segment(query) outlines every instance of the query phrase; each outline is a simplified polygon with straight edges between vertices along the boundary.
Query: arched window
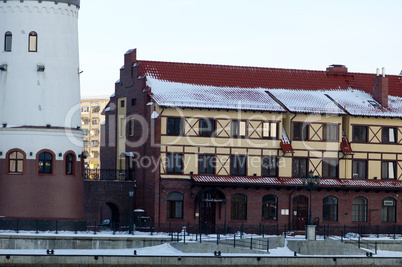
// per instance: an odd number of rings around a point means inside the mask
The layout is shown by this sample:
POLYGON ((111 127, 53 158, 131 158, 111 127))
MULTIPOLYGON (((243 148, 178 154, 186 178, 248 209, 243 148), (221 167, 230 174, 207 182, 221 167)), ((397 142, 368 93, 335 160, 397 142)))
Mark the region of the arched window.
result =
POLYGON ((9 153, 8 160, 8 173, 18 174, 22 174, 23 172, 24 157, 23 153, 16 151, 12 151, 14 152, 9 153))
POLYGON ((394 198, 386 197, 388 198, 383 199, 382 204, 382 221, 385 222, 396 222, 396 202, 394 198))
POLYGON ((176 192, 172 192, 174 193, 170 193, 167 198, 167 212, 168 218, 172 218, 179 219, 183 218, 183 198, 184 200, 183 194, 176 192))
POLYGON ((38 36, 36 32, 33 31, 29 33, 29 37, 28 50, 30 52, 37 52, 37 46, 38 36))
POLYGON ((265 220, 277 220, 277 197, 274 195, 265 195, 262 200, 262 219, 265 220))
POLYGON ((246 220, 247 218, 247 198, 245 195, 241 194, 236 194, 232 196, 231 201, 231 219, 234 220, 246 220))
POLYGON ((367 199, 363 197, 357 197, 353 199, 352 214, 352 221, 355 222, 366 222, 367 220, 367 199))
POLYGON ((48 152, 41 152, 43 153, 39 154, 39 173, 42 174, 51 174, 52 172, 52 159, 53 159, 52 155, 48 152))
POLYGON ((337 215, 338 217, 338 200, 336 197, 332 196, 328 196, 323 199, 323 221, 336 221, 338 220, 337 215))
POLYGON ((75 156, 71 153, 70 153, 66 155, 65 160, 65 174, 68 175, 73 175, 74 173, 74 168, 75 156))
POLYGON ((6 52, 11 52, 12 50, 12 33, 8 31, 5 33, 5 37, 4 50, 6 52))

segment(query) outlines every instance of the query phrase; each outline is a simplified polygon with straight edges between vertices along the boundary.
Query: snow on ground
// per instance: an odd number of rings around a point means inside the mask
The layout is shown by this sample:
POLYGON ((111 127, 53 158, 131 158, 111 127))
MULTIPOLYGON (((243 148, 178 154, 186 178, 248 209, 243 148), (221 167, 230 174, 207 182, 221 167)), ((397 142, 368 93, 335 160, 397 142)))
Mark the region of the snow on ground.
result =
MULTIPOLYGON (((54 255, 88 255, 93 256, 97 255, 110 256, 133 256, 135 251, 137 256, 213 256, 213 253, 185 253, 176 249, 168 243, 161 245, 141 248, 123 249, 58 249, 54 251, 54 255)), ((37 234, 35 231, 21 231, 17 233, 13 231, 0 231, 0 236, 17 236, 21 237, 26 236, 51 237, 87 237, 125 238, 129 237, 142 238, 153 238, 158 239, 165 238, 170 238, 170 235, 166 233, 153 233, 135 232, 134 235, 130 235, 126 232, 116 232, 114 235, 112 231, 105 231, 97 232, 96 235, 92 232, 80 232, 76 233, 67 231, 60 231, 56 234, 55 232, 41 232, 37 234)), ((298 235, 294 236, 288 236, 285 241, 285 246, 269 250, 270 254, 266 254, 261 251, 261 254, 235 253, 222 253, 221 256, 229 256, 252 257, 258 256, 271 257, 293 257, 295 253, 287 247, 288 240, 305 240, 305 235, 298 235)), ((42 249, 2 249, 0 252, 3 255, 46 255, 46 250, 42 249)), ((402 252, 378 250, 376 255, 373 253, 373 257, 402 257, 402 252)), ((374 235, 368 237, 364 237, 364 240, 368 240, 372 242, 377 241, 394 241, 394 236, 381 235, 378 237, 374 235)), ((216 241, 217 235, 202 235, 203 242, 210 241, 216 241)), ((186 243, 198 243, 196 236, 192 234, 186 237, 186 243)), ((219 240, 233 239, 233 235, 221 235, 219 240)), ((263 236, 244 234, 243 238, 261 238, 263 236)), ((358 235, 351 235, 344 239, 358 240, 358 235)), ((367 257, 364 255, 347 255, 350 257, 367 257)), ((321 257, 326 255, 304 255, 310 257, 321 257)), ((345 257, 345 255, 331 255, 331 257, 345 257)), ((324 240, 323 236, 317 236, 317 240, 324 240)), ((396 239, 401 241, 402 238, 399 234, 396 239)), ((330 237, 334 239, 342 239, 339 237, 330 237)), ((237 233, 237 238, 240 239, 240 233, 237 233)), ((373 252, 372 250, 365 250, 368 252, 373 252)), ((297 256, 305 256, 299 254, 297 256)))

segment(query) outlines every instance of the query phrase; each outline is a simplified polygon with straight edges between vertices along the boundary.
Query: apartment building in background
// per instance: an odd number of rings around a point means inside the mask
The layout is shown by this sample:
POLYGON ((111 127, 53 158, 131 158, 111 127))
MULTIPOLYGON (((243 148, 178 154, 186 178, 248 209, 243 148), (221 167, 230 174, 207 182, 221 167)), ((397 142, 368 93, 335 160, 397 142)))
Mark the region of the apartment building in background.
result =
POLYGON ((84 133, 84 151, 85 159, 84 164, 86 169, 100 169, 100 149, 101 123, 104 122, 104 115, 101 114, 103 110, 109 101, 109 99, 100 97, 100 98, 85 98, 81 100, 81 111, 82 129, 84 133))

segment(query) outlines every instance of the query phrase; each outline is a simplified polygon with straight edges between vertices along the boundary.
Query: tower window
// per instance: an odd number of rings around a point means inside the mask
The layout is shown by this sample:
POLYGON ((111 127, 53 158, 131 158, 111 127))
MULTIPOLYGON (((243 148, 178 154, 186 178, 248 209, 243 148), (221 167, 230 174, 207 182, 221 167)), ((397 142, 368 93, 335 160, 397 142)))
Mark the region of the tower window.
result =
POLYGON ((36 32, 30 32, 29 35, 29 44, 28 44, 29 46, 28 51, 31 52, 37 52, 37 42, 38 36, 36 32))
POLYGON ((9 173, 18 174, 22 174, 23 172, 24 156, 21 152, 15 151, 14 151, 10 153, 8 159, 9 166, 8 171, 9 173))
POLYGON ((39 173, 42 174, 51 174, 52 172, 52 155, 48 152, 42 152, 39 156, 39 173))
POLYGON ((12 33, 8 31, 9 32, 6 32, 5 36, 4 51, 7 52, 11 52, 12 50, 12 33))
POLYGON ((73 175, 74 173, 74 160, 75 158, 73 154, 71 153, 70 153, 66 155, 65 160, 65 166, 66 170, 65 171, 67 175, 73 175))

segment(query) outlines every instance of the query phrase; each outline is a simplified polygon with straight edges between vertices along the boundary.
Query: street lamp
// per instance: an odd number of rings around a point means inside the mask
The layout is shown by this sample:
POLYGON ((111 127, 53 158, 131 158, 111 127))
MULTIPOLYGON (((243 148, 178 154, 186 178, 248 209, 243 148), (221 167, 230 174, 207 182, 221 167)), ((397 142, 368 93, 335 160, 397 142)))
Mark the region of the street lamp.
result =
POLYGON ((129 234, 132 234, 133 230, 133 226, 132 213, 132 205, 134 193, 134 189, 130 189, 129 192, 130 202, 129 219, 129 234))
POLYGON ((313 176, 314 174, 315 173, 311 170, 310 170, 307 177, 304 176, 302 179, 302 182, 305 187, 307 187, 310 192, 310 201, 309 216, 308 225, 312 225, 312 210, 311 212, 312 206, 312 190, 314 186, 318 186, 320 182, 320 177, 318 176, 313 176))

